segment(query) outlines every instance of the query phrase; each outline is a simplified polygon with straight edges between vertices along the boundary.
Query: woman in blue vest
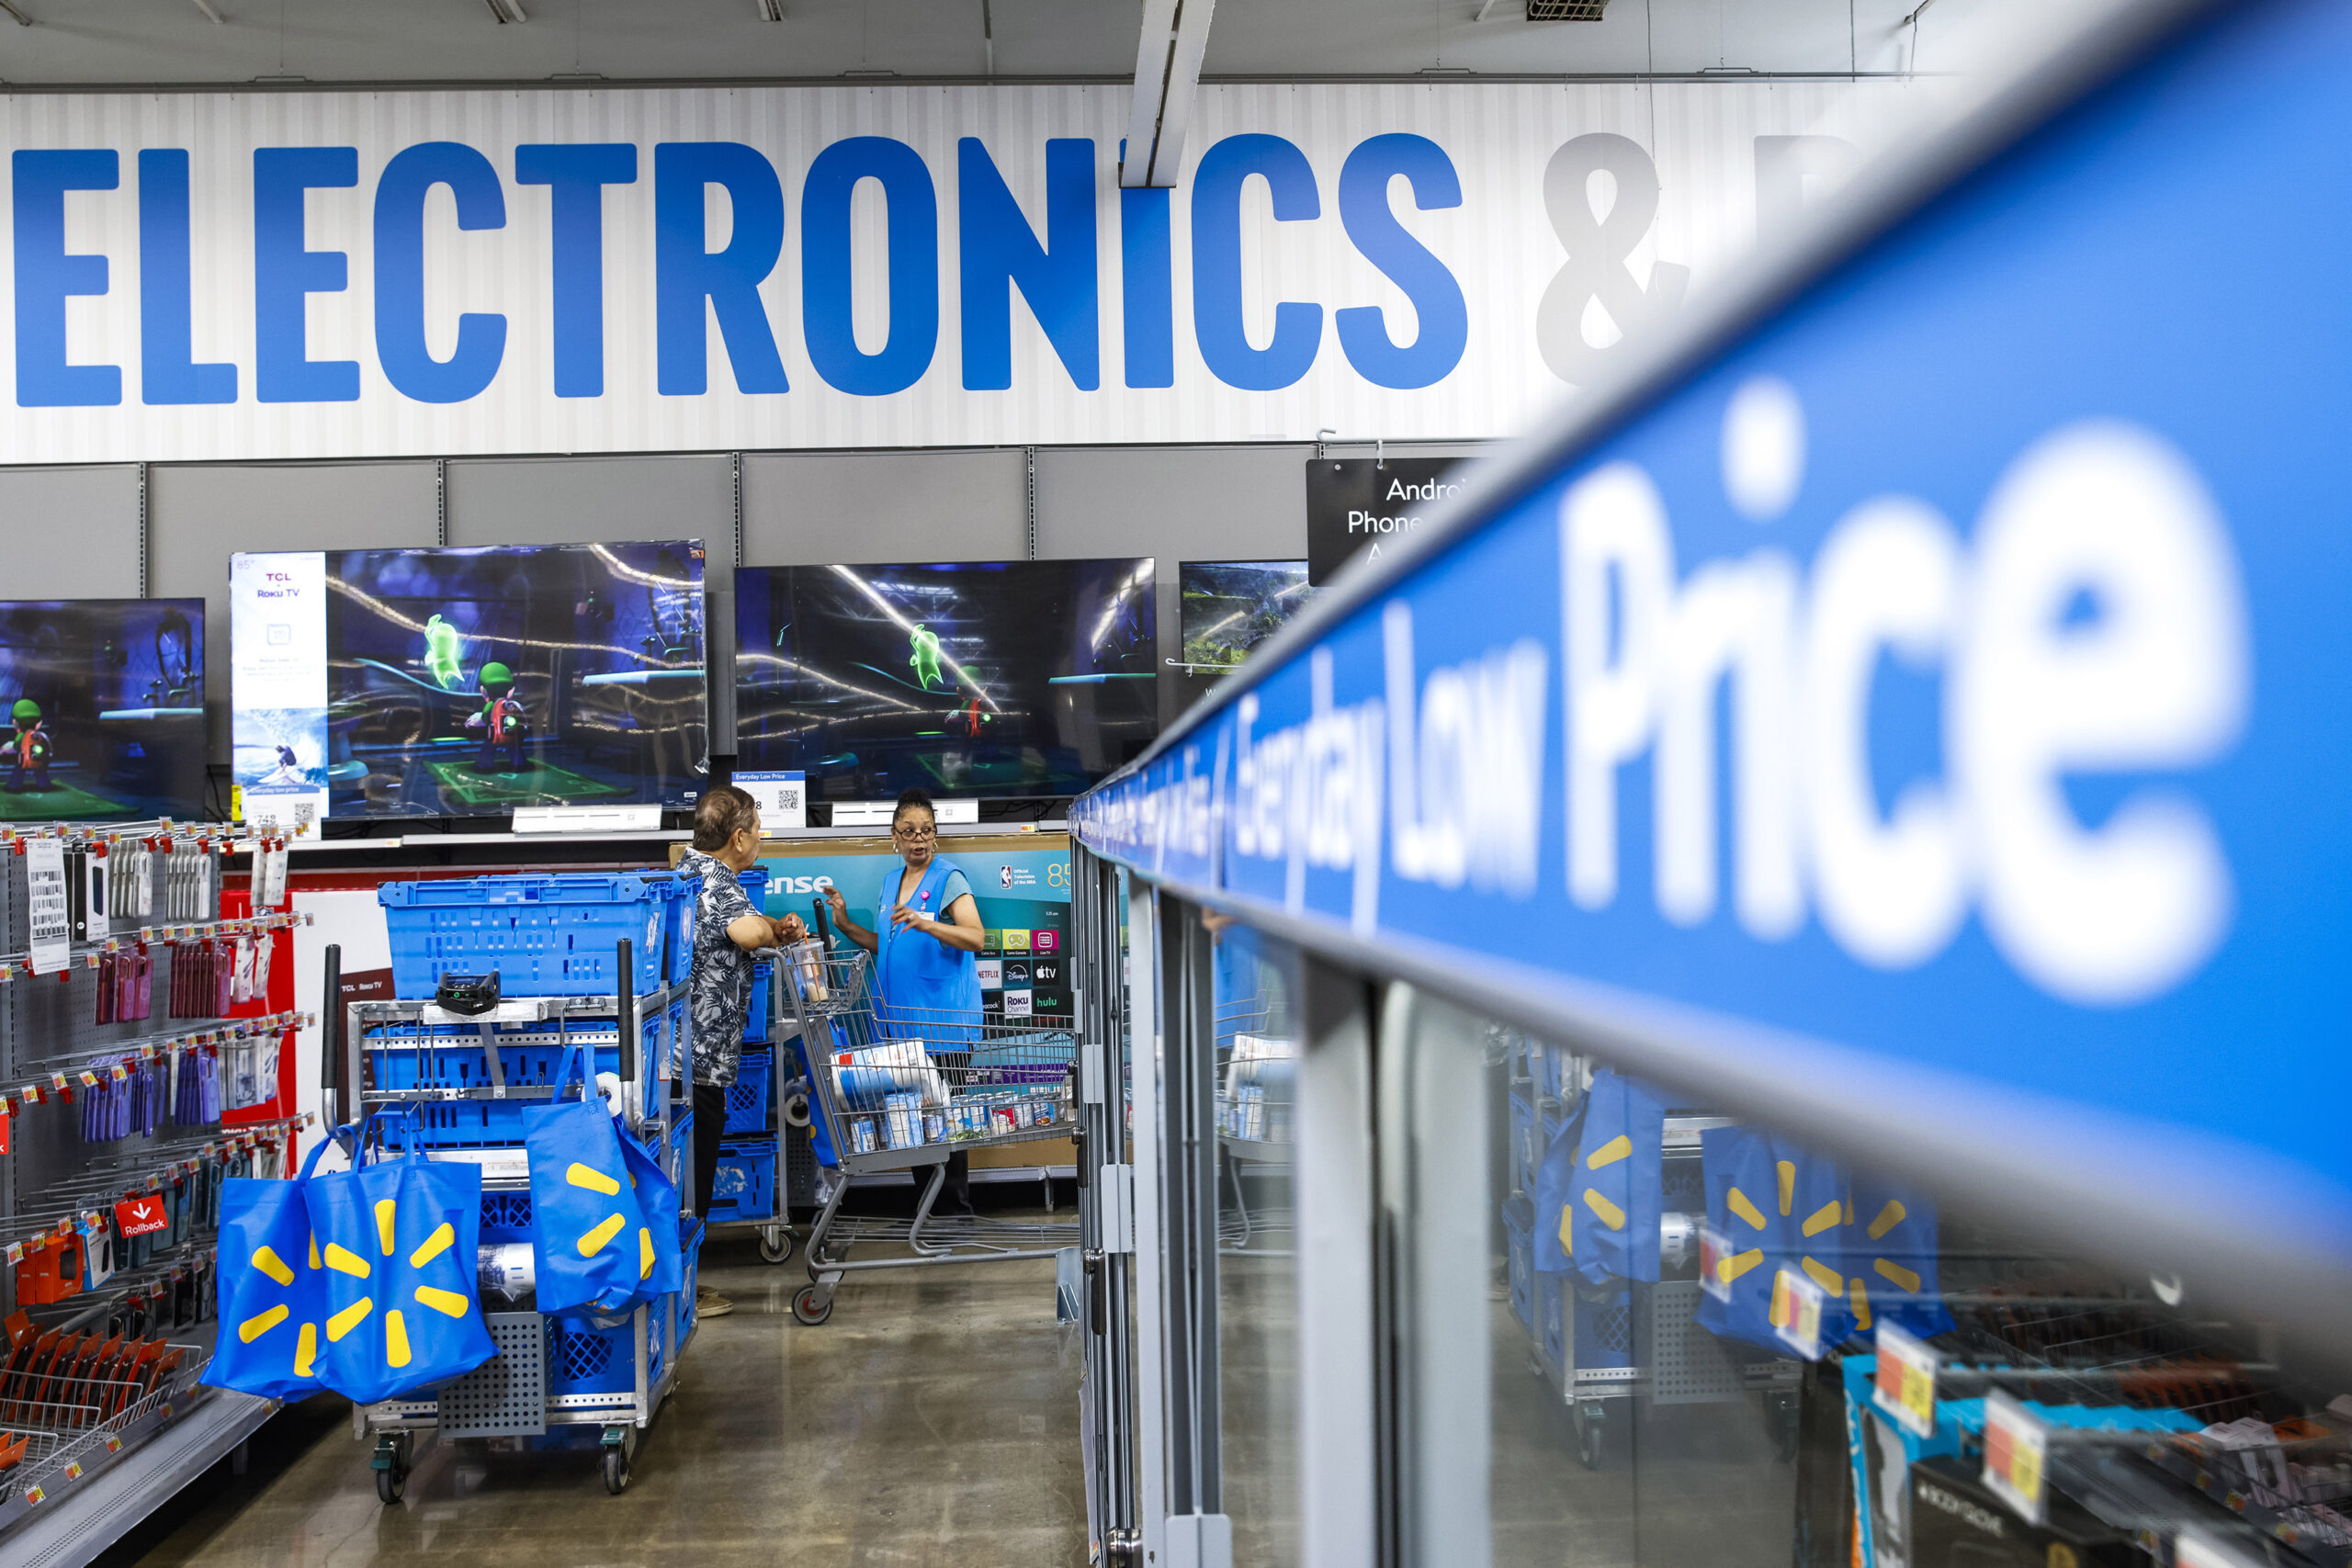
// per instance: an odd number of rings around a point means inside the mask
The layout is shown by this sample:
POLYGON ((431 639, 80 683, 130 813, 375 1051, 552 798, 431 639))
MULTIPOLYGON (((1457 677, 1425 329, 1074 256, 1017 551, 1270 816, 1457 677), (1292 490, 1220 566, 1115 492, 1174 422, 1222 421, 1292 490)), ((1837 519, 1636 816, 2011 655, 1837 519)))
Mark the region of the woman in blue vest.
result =
MULTIPOLYGON (((986 940, 978 908, 964 872, 938 855, 935 808, 925 792, 912 788, 900 795, 893 813, 892 838, 900 860, 887 866, 876 907, 888 915, 877 932, 850 919, 845 898, 837 886, 825 890, 833 924, 857 945, 875 955, 876 1021, 886 1037, 922 1040, 938 1066, 950 1068, 967 1064, 969 1049, 978 1043, 982 1003, 977 958, 986 940)), ((969 1211, 966 1156, 959 1152, 950 1158, 946 1191, 953 1204, 969 1211)))

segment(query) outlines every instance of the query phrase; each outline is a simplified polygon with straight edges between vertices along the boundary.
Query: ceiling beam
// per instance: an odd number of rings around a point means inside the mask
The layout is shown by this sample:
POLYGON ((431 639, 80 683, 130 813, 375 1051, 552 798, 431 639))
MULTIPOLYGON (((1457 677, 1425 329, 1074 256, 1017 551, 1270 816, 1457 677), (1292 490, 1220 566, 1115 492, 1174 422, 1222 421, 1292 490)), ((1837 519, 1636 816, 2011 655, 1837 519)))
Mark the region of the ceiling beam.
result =
POLYGON ((1145 0, 1125 153, 1121 164, 1121 185, 1127 187, 1172 186, 1179 176, 1215 0, 1145 0))

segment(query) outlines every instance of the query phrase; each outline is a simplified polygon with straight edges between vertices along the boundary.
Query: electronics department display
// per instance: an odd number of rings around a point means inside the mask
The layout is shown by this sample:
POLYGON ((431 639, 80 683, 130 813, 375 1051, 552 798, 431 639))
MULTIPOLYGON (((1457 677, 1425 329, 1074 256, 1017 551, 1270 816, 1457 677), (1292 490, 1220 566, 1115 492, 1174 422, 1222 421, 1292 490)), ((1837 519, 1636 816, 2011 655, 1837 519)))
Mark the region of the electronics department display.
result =
POLYGON ((506 815, 519 807, 643 804, 683 808, 696 795, 707 756, 704 548, 695 541, 517 547, 360 550, 235 556, 232 562, 233 771, 249 818, 289 822, 304 818, 506 815))
POLYGON ((204 604, 196 599, 0 602, 0 823, 200 818, 205 815, 204 604))
POLYGON ((1157 627, 1152 559, 1145 558, 744 569, 736 573, 738 767, 750 771, 805 771, 810 798, 886 799, 910 786, 958 795, 1044 796, 1074 795, 1140 753, 1157 731, 1157 627))

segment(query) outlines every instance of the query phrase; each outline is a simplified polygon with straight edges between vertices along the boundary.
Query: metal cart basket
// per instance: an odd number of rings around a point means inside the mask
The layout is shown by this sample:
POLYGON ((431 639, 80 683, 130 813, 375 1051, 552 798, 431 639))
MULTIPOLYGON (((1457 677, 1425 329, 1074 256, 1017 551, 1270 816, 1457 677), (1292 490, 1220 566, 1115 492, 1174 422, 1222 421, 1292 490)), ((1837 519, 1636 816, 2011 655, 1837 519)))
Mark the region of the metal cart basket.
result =
POLYGON ((824 953, 812 942, 777 954, 779 1006, 788 1001, 809 1070, 811 1110, 829 1140, 835 1163, 822 1173, 822 1205, 807 1244, 810 1282, 793 1297, 794 1316, 811 1326, 829 1320, 836 1286, 846 1272, 1047 1258, 1079 1241, 1076 1223, 1025 1224, 971 1218, 942 1219, 933 1213, 953 1152, 1070 1136, 1076 1041, 1067 1016, 994 1021, 980 1013, 888 1006, 876 993, 869 955, 824 953), (929 1170, 911 1222, 846 1220, 839 1213, 854 1177, 869 1172, 929 1170), (914 1257, 849 1258, 860 1242, 903 1244, 914 1257))

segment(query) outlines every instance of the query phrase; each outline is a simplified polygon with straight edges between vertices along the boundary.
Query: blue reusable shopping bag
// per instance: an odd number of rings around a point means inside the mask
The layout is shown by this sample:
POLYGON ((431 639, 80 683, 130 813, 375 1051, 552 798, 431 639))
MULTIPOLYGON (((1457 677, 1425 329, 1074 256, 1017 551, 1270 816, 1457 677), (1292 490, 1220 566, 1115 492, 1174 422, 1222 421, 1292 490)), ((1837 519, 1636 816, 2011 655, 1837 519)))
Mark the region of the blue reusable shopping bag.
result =
POLYGON ((1532 1244, 1534 1269, 1539 1273, 1558 1275, 1571 1272, 1574 1220, 1566 1206, 1577 1168, 1577 1150, 1583 1122, 1580 1114, 1568 1120, 1555 1133, 1539 1167, 1533 1199, 1535 1213, 1532 1244))
POLYGON ((219 1235, 219 1333, 216 1351, 201 1381, 210 1385, 291 1402, 321 1390, 316 1359, 327 1308, 320 1257, 312 1239, 305 1190, 330 1140, 323 1137, 311 1151, 296 1179, 232 1179, 222 1183, 219 1235))
MULTIPOLYGON (((304 1189, 312 1234, 323 1263, 325 1332, 318 1364, 321 1381, 360 1404, 371 1404, 443 1383, 478 1367, 497 1352, 481 1315, 477 1275, 482 1173, 478 1164, 430 1162, 415 1145, 413 1118, 406 1115, 390 1119, 402 1134, 406 1153, 310 1179, 304 1189)), ((355 1145, 356 1161, 366 1160, 365 1135, 355 1145)))
POLYGON ((1917 1337, 1926 1337, 1951 1331, 1956 1325, 1941 1298, 1938 1269, 1938 1219, 1932 1201, 1915 1190, 1890 1183, 1855 1179, 1849 1217, 1844 1238, 1844 1267, 1858 1331, 1868 1337, 1880 1321, 1893 1320, 1917 1337))
POLYGON ((1842 1167, 1785 1140, 1751 1128, 1711 1128, 1701 1134, 1709 1224, 1724 1240, 1728 1253, 1720 1265, 1729 1299, 1703 1293, 1695 1321, 1714 1333, 1742 1339, 1785 1356, 1792 1348, 1775 1330, 1770 1316, 1774 1278, 1783 1267, 1797 1270, 1821 1287, 1826 1296, 1817 1343, 1826 1350, 1843 1343, 1856 1329, 1845 1265, 1849 1181, 1842 1167))
POLYGON ((554 1100, 546 1105, 527 1106, 521 1111, 533 1207, 533 1243, 537 1305, 542 1314, 608 1316, 621 1313, 654 1293, 645 1283, 650 1269, 644 1263, 651 1227, 644 1215, 613 1117, 588 1077, 582 1047, 568 1049, 554 1080, 554 1100), (582 1085, 582 1100, 565 1100, 576 1079, 582 1085))
POLYGON ((1611 1277, 1656 1283, 1660 1272, 1661 1165, 1664 1126, 1664 1101, 1648 1085, 1605 1068, 1596 1074, 1587 1093, 1562 1225, 1569 1232, 1573 1268, 1589 1283, 1601 1284, 1611 1277))
POLYGON ((637 1248, 640 1275, 640 1293, 650 1298, 679 1291, 684 1280, 684 1262, 679 1245, 681 1201, 678 1190, 649 1149, 622 1132, 618 1142, 644 1223, 637 1235, 637 1248))

